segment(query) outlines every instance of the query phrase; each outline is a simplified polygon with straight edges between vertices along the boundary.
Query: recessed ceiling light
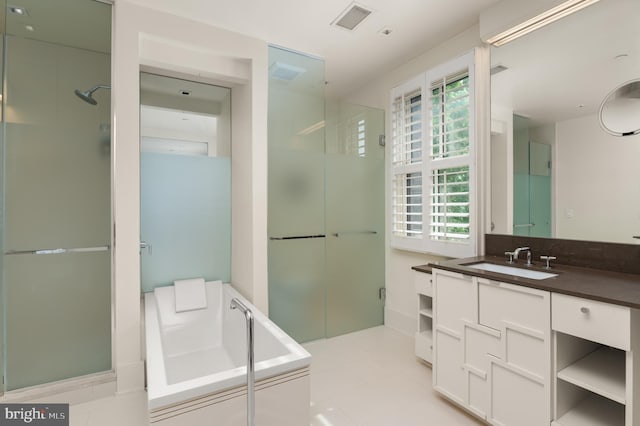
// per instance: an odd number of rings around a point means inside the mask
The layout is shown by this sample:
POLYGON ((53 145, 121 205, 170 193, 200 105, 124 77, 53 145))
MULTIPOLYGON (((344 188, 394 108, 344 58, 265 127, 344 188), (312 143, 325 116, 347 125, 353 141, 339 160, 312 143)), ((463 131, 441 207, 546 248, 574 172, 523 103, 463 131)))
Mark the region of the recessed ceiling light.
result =
POLYGON ((7 6, 9 11, 12 13, 17 15, 24 16, 28 15, 27 11, 25 8, 16 6, 7 6))
POLYGON ((32 32, 34 31, 34 27, 30 25, 26 25, 25 28, 28 31, 32 32))
POLYGON ((626 59, 629 55, 625 53, 621 53, 623 54, 619 54, 614 57, 615 60, 621 60, 626 59))

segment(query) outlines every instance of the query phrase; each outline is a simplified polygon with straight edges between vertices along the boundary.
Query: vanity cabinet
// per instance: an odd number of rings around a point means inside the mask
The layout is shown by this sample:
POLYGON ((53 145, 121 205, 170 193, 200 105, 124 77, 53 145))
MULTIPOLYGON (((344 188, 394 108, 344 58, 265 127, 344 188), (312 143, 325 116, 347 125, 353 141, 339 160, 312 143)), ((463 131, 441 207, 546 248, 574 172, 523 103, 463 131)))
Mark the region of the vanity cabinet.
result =
POLYGON ((551 296, 549 292, 485 279, 442 270, 433 269, 434 340, 433 383, 435 390, 491 424, 506 426, 532 426, 549 425, 551 421, 551 338, 550 312, 551 296))
POLYGON ((414 340, 415 342, 415 355, 425 361, 430 363, 432 362, 433 332, 433 291, 432 276, 430 273, 414 271, 414 284, 418 299, 418 322, 414 340))
POLYGON ((640 401, 640 346, 640 315, 636 309, 555 293, 552 297, 552 323, 555 359, 554 378, 555 382, 553 426, 581 426, 585 425, 626 426, 640 425, 640 411, 637 406, 640 401))

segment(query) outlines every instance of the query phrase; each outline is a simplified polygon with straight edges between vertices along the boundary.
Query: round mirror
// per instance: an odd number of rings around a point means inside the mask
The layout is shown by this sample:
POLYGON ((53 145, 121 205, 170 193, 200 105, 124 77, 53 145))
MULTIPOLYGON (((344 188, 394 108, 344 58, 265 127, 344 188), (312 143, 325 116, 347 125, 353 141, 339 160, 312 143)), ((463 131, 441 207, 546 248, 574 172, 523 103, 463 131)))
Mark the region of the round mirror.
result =
POLYGON ((600 106, 599 114, 601 127, 607 132, 616 136, 625 136, 634 135, 640 133, 640 79, 636 79, 628 82, 616 88, 608 94, 600 106))

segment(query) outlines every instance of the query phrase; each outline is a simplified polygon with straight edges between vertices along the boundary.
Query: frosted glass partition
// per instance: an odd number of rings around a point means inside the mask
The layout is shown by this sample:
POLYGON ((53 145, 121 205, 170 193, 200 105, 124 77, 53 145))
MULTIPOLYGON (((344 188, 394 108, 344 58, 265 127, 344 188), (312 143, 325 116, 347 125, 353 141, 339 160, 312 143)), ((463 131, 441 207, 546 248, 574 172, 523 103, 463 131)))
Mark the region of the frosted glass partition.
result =
POLYGON ((531 229, 530 236, 541 237, 551 237, 552 230, 551 225, 551 146, 546 144, 531 142, 529 147, 530 153, 530 214, 532 223, 537 225, 531 229))
POLYGON ((542 237, 551 237, 551 225, 551 146, 547 144, 537 143, 531 140, 530 131, 528 127, 528 119, 514 115, 514 124, 515 128, 514 135, 514 219, 513 234, 518 235, 542 237))
POLYGON ((141 240, 149 243, 151 247, 141 251, 141 270, 142 291, 150 291, 157 286, 172 284, 174 280, 197 277, 230 282, 231 246, 231 159, 227 157, 190 156, 143 152, 141 156, 141 240))
POLYGON ((269 51, 269 119, 268 133, 269 141, 268 234, 270 239, 268 248, 269 284, 269 316, 286 332, 299 341, 306 341, 325 337, 325 184, 324 156, 325 146, 324 61, 282 49, 271 47, 269 51))
POLYGON ((8 302, 5 306, 8 327, 6 339, 6 362, 5 385, 7 391, 111 369, 111 321, 110 252, 105 252, 50 255, 13 255, 5 257, 5 279, 7 283, 5 297, 8 302))
MULTIPOLYGON (((110 52, 97 45, 87 46, 87 37, 70 27, 66 41, 47 39, 46 31, 29 33, 29 38, 4 33, 4 75, 3 112, 1 221, 2 259, 2 347, 4 384, 2 390, 9 391, 89 374, 111 370, 111 122, 110 92, 107 88, 94 93, 95 106, 81 100, 73 93, 77 89, 84 91, 98 84, 108 85, 110 81, 110 52)), ((93 17, 92 40, 110 40, 111 5, 88 1, 74 7, 71 19, 78 21, 78 14, 90 13, 93 17)), ((10 32, 24 32, 24 23, 17 25, 15 16, 7 14, 10 32)), ((37 1, 28 10, 35 16, 43 11, 37 1)), ((62 28, 69 23, 59 22, 62 28)))
POLYGON ((379 289, 384 286, 384 148, 379 145, 379 136, 384 133, 384 111, 338 102, 325 101, 324 64, 322 60, 278 48, 270 47, 269 109, 269 194, 268 198, 269 268, 269 314, 272 320, 298 341, 307 341, 379 325, 383 322, 383 302, 379 297, 379 289))
POLYGON ((327 148, 326 161, 327 293, 326 334, 330 337, 382 324, 383 320, 383 301, 380 297, 380 290, 384 285, 384 149, 379 143, 379 138, 384 132, 384 112, 381 110, 343 103, 327 103, 327 148))
POLYGON ((315 340, 325 336, 325 241, 321 238, 283 240, 271 240, 268 247, 269 251, 269 314, 270 318, 296 340, 300 342, 315 340))

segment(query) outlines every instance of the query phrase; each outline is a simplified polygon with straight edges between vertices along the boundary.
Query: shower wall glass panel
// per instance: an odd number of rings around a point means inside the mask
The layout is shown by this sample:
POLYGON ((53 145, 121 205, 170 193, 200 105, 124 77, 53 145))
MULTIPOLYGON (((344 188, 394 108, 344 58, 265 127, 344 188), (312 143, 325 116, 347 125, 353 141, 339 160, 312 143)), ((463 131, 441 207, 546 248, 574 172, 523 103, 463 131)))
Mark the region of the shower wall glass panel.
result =
MULTIPOLYGON (((98 105, 89 105, 74 94, 74 90, 110 83, 110 53, 96 44, 93 49, 65 44, 51 32, 50 37, 44 32, 39 40, 11 34, 4 35, 4 70, 2 164, 2 297, 4 390, 8 391, 103 371, 111 370, 111 197, 110 90, 104 90, 94 95, 98 105)), ((81 9, 108 29, 111 21, 111 6, 87 0, 81 9)), ((36 16, 42 12, 34 3, 31 15, 36 16)), ((72 37, 85 40, 86 34, 76 33, 72 37)), ((95 38, 110 40, 110 32, 95 38)), ((73 33, 78 27, 70 26, 73 33)))
POLYGON ((269 120, 269 198, 268 222, 269 244, 269 316, 281 327, 298 341, 308 341, 382 324, 383 306, 379 290, 384 284, 384 150, 377 142, 383 132, 384 120, 383 111, 342 103, 330 103, 325 100, 324 64, 322 60, 271 46, 270 51, 269 120))
POLYGON ((518 116, 514 116, 514 216, 513 235, 519 235, 541 237, 551 237, 552 230, 551 217, 551 145, 532 141, 532 131, 529 127, 529 120, 518 116))
POLYGON ((141 252, 141 280, 143 292, 152 291, 155 287, 172 284, 174 280, 201 277, 210 280, 230 281, 231 222, 230 195, 231 166, 229 157, 223 158, 177 155, 148 152, 141 152, 141 240, 149 244, 150 248, 141 252))

